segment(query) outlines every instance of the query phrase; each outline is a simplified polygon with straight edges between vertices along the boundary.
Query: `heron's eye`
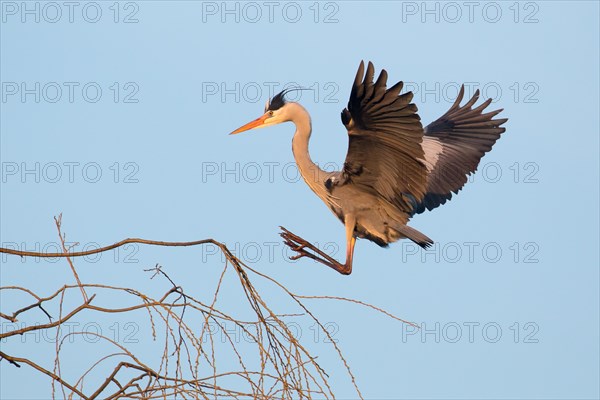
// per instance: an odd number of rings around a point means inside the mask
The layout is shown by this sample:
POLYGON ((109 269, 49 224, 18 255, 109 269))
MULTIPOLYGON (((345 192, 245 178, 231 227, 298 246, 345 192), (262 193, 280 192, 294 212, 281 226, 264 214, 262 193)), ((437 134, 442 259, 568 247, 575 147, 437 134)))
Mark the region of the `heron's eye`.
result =
POLYGON ((270 110, 269 112, 269 116, 273 116, 274 115, 274 111, 270 110))

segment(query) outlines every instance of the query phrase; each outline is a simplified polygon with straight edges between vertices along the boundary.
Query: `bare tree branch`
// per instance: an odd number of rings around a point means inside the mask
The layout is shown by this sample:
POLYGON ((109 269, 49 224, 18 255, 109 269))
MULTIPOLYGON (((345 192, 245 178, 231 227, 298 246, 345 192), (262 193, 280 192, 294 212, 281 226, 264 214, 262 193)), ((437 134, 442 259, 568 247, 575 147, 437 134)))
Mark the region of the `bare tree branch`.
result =
POLYGON ((106 252, 125 245, 134 243, 158 246, 175 247, 182 247, 197 246, 207 244, 212 244, 219 247, 226 255, 231 253, 227 250, 225 253, 226 245, 212 239, 208 239, 188 242, 172 242, 149 240, 137 238, 129 238, 105 247, 78 252, 58 253, 47 253, 27 251, 18 250, 0 247, 0 253, 15 255, 23 257, 55 258, 76 257, 82 257, 96 254, 106 252))
MULTIPOLYGON (((33 331, 55 331, 55 364, 53 373, 32 360, 8 355, 4 347, 0 358, 17 367, 27 364, 59 385, 65 398, 76 396, 87 399, 127 397, 137 399, 148 399, 174 397, 191 398, 335 398, 327 372, 294 333, 284 319, 304 317, 316 325, 344 366, 358 397, 362 398, 356 379, 339 346, 321 321, 302 301, 307 299, 344 301, 370 308, 401 322, 411 324, 380 308, 358 300, 329 296, 308 296, 295 294, 278 281, 251 268, 235 256, 224 244, 212 239, 184 242, 169 242, 130 238, 98 249, 76 252, 66 245, 61 229, 62 215, 55 222, 62 245, 63 253, 43 253, 0 248, 0 253, 24 257, 65 257, 76 280, 76 285, 66 284, 48 295, 42 297, 26 287, 12 286, 0 287, 6 294, 22 292, 34 298, 30 304, 10 311, 2 309, 0 317, 13 323, 33 317, 32 310, 40 309, 48 319, 48 323, 29 325, 22 323, 16 329, 0 332, 0 337, 4 342, 33 331), (199 246, 209 244, 217 246, 225 257, 225 263, 210 295, 202 291, 199 298, 176 283, 158 264, 148 271, 161 278, 156 284, 168 284, 162 297, 154 298, 133 288, 81 282, 72 258, 102 253, 132 243, 171 247, 199 246), (124 344, 104 335, 89 331, 74 331, 64 334, 60 328, 84 312, 100 315, 134 315, 146 314, 152 341, 162 340, 162 355, 158 365, 145 361, 124 344), (72 380, 61 373, 61 357, 71 338, 85 335, 94 336, 116 349, 85 368, 79 377, 72 380), (279 314, 253 285, 251 277, 275 288, 290 299, 291 306, 296 307, 279 314), (228 295, 222 289, 225 279, 239 285, 246 300, 230 311, 217 306, 220 297, 228 295), (135 299, 119 307, 103 305, 105 299, 121 299, 135 299), (69 304, 67 294, 79 290, 84 298, 81 303, 69 304), (243 347, 231 334, 231 323, 247 340, 243 347), (90 389, 84 390, 84 382, 92 378, 99 381, 90 389), (55 321, 48 311, 57 306, 60 311, 55 321), (100 366, 109 368, 109 374, 98 376, 100 366), (226 360, 230 366, 227 370, 220 366, 226 360), (221 335, 221 341, 213 340, 216 333, 221 335), (96 293, 89 297, 86 290, 92 290, 96 293)), ((7 301, 2 301, 1 307, 7 307, 7 301)))

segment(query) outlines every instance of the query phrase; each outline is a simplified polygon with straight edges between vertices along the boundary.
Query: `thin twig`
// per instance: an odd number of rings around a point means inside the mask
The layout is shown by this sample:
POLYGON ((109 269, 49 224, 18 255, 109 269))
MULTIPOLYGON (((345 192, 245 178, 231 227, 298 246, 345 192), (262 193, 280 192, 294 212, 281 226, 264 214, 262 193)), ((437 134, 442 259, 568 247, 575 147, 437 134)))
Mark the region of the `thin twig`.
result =
POLYGON ((37 364, 25 358, 12 357, 0 351, 0 359, 5 359, 12 364, 16 364, 20 367, 18 363, 26 364, 41 372, 46 375, 50 377, 83 398, 84 399, 88 399, 88 397, 53 373, 49 371, 37 364))

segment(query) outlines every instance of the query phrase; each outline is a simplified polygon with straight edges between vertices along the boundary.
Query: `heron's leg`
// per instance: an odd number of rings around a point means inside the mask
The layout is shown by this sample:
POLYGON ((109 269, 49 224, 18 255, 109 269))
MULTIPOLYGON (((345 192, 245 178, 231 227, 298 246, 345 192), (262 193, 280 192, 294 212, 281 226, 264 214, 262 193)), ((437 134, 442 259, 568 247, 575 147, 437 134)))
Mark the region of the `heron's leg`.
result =
POLYGON ((352 271, 352 267, 354 248, 356 240, 354 233, 355 228, 356 224, 356 218, 351 214, 347 214, 344 219, 345 223, 346 241, 347 245, 346 252, 346 261, 339 272, 345 275, 349 275, 352 271))
POLYGON ((285 228, 281 226, 282 231, 280 234, 284 240, 284 243, 298 254, 289 258, 295 260, 303 257, 307 257, 319 262, 339 272, 343 267, 342 265, 330 256, 322 251, 312 244, 304 239, 294 234, 285 228))
POLYGON ((344 271, 337 271, 347 275, 351 274, 352 270, 354 248, 356 241, 356 237, 354 236, 355 222, 355 217, 346 217, 346 221, 345 225, 346 233, 347 248, 346 253, 346 262, 344 266, 344 271))
POLYGON ((354 232, 355 218, 346 218, 346 236, 347 242, 346 263, 342 264, 317 248, 309 242, 294 234, 282 227, 279 227, 284 231, 280 234, 284 239, 284 243, 299 254, 289 258, 295 260, 303 257, 307 257, 319 262, 331 268, 344 275, 349 275, 352 270, 352 262, 354 247, 356 239, 353 234, 354 232))

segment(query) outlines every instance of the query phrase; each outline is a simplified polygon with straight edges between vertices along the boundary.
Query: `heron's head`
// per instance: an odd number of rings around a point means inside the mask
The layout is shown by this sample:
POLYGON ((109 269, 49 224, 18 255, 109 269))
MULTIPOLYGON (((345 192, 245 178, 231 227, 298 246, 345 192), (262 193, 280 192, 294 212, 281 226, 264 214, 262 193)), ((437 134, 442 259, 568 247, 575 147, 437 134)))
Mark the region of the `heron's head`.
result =
POLYGON ((242 126, 230 133, 231 134, 235 134, 249 130, 266 127, 290 121, 289 109, 291 105, 296 103, 286 102, 285 95, 290 91, 299 89, 286 89, 269 99, 265 106, 264 114, 258 118, 242 126))

